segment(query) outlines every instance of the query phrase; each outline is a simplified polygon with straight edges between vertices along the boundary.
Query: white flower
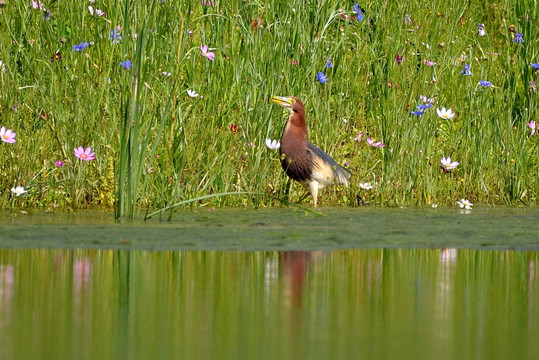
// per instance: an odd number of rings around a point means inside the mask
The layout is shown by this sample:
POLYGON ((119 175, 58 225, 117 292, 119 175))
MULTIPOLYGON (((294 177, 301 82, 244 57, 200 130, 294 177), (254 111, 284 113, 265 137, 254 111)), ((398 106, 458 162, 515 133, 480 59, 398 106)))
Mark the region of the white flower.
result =
POLYGON ((3 72, 5 71, 5 65, 0 59, 0 71, 3 72))
POLYGON ((17 186, 13 188, 12 187, 11 192, 17 196, 19 196, 27 192, 24 188, 23 186, 17 186))
POLYGON ((451 109, 447 109, 444 107, 440 110, 441 109, 436 109, 438 116, 444 119, 451 119, 453 118, 455 114, 453 113, 452 113, 451 109))
POLYGON ((96 16, 101 17, 105 15, 105 14, 106 13, 99 9, 96 9, 94 12, 94 8, 91 6, 89 6, 88 9, 89 13, 93 16, 95 14, 96 16))
POLYGON ((471 210, 473 205, 471 202, 465 199, 461 199, 460 201, 457 201, 457 205, 458 204, 460 208, 463 208, 467 210, 471 210))
POLYGON ((441 161, 441 165, 444 170, 451 170, 456 168, 459 164, 459 162, 455 162, 457 161, 452 162, 450 157, 444 158, 446 157, 442 157, 441 161))
POLYGON ((188 89, 187 92, 188 96, 192 98, 197 98, 199 95, 196 91, 188 89))
POLYGON ((359 183, 359 187, 363 190, 371 190, 373 187, 370 183, 366 182, 364 183, 359 183))
POLYGON ((267 147, 272 150, 276 150, 280 148, 281 144, 276 140, 271 140, 270 138, 266 138, 265 142, 267 147))
MULTIPOLYGON (((163 75, 166 77, 170 77, 172 75, 170 74, 172 73, 168 72, 163 71, 162 74, 163 75)), ((189 90, 188 91, 189 93, 189 90)))

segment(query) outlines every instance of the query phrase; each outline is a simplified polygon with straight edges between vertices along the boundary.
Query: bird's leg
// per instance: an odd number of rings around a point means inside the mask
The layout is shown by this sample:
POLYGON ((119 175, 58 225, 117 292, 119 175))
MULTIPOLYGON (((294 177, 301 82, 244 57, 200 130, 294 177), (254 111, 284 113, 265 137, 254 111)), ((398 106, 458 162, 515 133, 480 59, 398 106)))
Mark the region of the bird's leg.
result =
POLYGON ((314 181, 311 181, 309 184, 309 190, 313 198, 314 207, 317 207, 317 202, 318 186, 318 182, 314 181))

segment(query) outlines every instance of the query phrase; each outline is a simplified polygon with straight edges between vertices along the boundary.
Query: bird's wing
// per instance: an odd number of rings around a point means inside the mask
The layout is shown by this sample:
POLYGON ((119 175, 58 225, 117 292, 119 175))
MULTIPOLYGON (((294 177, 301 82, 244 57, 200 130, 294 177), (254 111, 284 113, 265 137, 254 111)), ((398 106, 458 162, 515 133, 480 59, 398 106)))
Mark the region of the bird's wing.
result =
POLYGON ((349 171, 338 164, 329 155, 319 148, 308 141, 307 142, 307 150, 310 160, 313 165, 313 176, 318 175, 319 179, 316 180, 325 184, 323 185, 340 184, 348 185, 348 180, 352 174, 349 171))

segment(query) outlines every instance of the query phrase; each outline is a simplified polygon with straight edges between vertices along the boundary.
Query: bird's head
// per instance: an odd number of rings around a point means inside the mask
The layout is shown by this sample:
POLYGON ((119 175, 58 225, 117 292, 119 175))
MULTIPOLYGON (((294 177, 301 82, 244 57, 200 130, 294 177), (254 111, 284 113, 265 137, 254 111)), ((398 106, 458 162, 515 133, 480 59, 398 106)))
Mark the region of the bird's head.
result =
POLYGON ((270 98, 270 102, 277 104, 287 109, 292 115, 294 113, 303 114, 304 117, 304 106, 300 99, 296 97, 292 96, 280 97, 282 96, 273 96, 270 98))

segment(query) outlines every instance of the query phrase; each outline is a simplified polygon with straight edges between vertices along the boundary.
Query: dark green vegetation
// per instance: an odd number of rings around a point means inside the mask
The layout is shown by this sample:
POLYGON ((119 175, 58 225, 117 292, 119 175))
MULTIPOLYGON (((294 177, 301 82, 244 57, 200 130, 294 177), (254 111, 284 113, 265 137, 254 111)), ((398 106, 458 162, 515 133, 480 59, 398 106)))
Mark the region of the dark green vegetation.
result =
MULTIPOLYGON (((139 206, 158 208, 199 196, 232 191, 259 193, 297 201, 304 193, 298 185, 290 186, 279 166, 278 154, 265 148, 265 138, 279 139, 284 121, 283 112, 267 103, 269 95, 296 95, 305 101, 310 140, 352 171, 352 188, 321 191, 321 204, 355 204, 360 182, 371 182, 375 188, 363 196, 373 204, 385 206, 436 204, 454 205, 462 197, 481 204, 536 205, 539 192, 539 139, 526 125, 537 119, 537 96, 534 85, 539 76, 529 63, 538 63, 538 10, 534 1, 362 1, 365 18, 359 23, 352 2, 316 1, 214 1, 211 7, 197 1, 100 1, 92 6, 105 12, 104 17, 89 14, 88 3, 63 0, 43 4, 52 13, 47 21, 42 10, 32 8, 30 1, 7 1, 0 9, 0 125, 17 132, 16 144, 0 143, 0 208, 74 209, 118 206, 116 215, 133 214, 139 206), (74 156, 73 148, 91 146, 97 159, 85 162, 74 156), (387 145, 382 149, 352 140, 361 132, 387 145), (412 115, 423 94, 435 103, 420 116, 412 115), (443 155, 461 163, 457 168, 446 174, 439 167, 443 155), (451 120, 437 117, 436 108, 451 108, 455 115, 451 120), (8 189, 21 184, 28 192, 16 198, 8 189), (200 45, 208 45, 215 61, 203 56, 200 45), (328 80, 324 85, 317 80, 317 72, 324 72, 328 80), (90 45, 79 52, 72 47, 86 41, 90 45), (478 36, 477 24, 483 23, 486 36, 478 36), (470 65, 471 76, 462 75, 463 65, 470 65), (479 86, 479 80, 489 80, 494 87, 479 86), (521 32, 524 42, 514 42, 516 34, 521 32), (189 97, 187 90, 196 91, 200 97, 189 97), (132 62, 132 68, 124 69, 126 59, 132 62), (334 67, 325 67, 330 58, 334 67), (120 25, 117 35, 109 36, 120 25), (64 167, 54 165, 60 159, 64 167)), ((265 196, 214 197, 203 202, 216 206, 260 206, 280 204, 265 196)))

